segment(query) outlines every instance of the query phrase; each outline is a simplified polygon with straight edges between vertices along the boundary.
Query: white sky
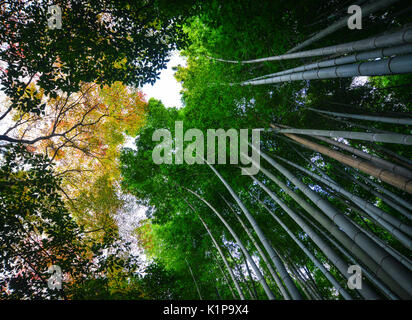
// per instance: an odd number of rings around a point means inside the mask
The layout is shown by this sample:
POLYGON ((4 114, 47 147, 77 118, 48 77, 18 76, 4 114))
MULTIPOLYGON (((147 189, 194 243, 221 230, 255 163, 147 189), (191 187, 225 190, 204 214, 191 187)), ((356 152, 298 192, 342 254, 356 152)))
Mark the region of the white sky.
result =
MULTIPOLYGON (((179 65, 186 67, 187 66, 186 59, 180 55, 178 51, 173 51, 170 56, 170 60, 167 64, 167 68, 162 70, 160 75, 160 79, 157 80, 154 85, 147 84, 142 87, 141 90, 145 95, 145 99, 148 101, 151 97, 162 101, 166 108, 175 107, 182 108, 183 106, 180 92, 182 88, 181 84, 174 78, 175 71, 171 69, 179 65)), ((134 141, 135 139, 126 135, 126 140, 122 147, 132 148, 136 150, 134 141)))
POLYGON ((369 77, 367 76, 357 76, 359 77, 354 77, 352 83, 351 82, 351 87, 362 86, 366 84, 369 80, 369 77))
POLYGON ((182 104, 180 91, 182 90, 181 84, 175 80, 174 76, 174 72, 172 68, 179 65, 186 66, 186 60, 184 57, 180 56, 178 51, 173 51, 170 57, 170 60, 167 65, 167 69, 163 69, 160 75, 160 79, 157 80, 154 85, 147 84, 142 87, 142 90, 145 95, 146 99, 154 98, 162 101, 165 107, 176 107, 180 108, 183 106, 182 104))

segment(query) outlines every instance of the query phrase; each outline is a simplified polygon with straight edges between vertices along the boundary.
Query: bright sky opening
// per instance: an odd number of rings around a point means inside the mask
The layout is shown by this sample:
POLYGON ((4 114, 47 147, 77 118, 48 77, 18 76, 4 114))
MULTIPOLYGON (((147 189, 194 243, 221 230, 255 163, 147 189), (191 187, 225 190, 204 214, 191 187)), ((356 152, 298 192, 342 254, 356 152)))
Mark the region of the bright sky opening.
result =
POLYGON ((186 66, 186 59, 180 55, 178 51, 173 51, 170 57, 170 60, 167 64, 167 69, 163 69, 160 75, 160 79, 157 80, 154 85, 147 84, 142 87, 142 90, 145 95, 146 99, 154 98, 162 101, 166 108, 175 107, 179 108, 183 107, 180 91, 182 90, 182 86, 174 77, 175 72, 172 68, 179 65, 186 66))

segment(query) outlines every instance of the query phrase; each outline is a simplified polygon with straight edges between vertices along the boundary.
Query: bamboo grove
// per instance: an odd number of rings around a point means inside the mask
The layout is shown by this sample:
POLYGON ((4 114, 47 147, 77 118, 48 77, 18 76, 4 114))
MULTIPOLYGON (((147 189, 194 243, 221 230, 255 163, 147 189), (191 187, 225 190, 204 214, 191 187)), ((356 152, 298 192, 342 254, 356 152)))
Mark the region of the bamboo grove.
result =
MULTIPOLYGON (((410 299, 412 291, 410 250, 411 246, 410 178, 412 173, 409 159, 384 152, 388 143, 395 149, 399 146, 406 151, 411 143, 408 127, 411 123, 410 112, 381 113, 373 109, 373 102, 367 112, 349 104, 345 112, 327 102, 311 101, 306 97, 299 104, 299 113, 311 121, 310 129, 293 126, 293 122, 266 117, 255 110, 241 112, 239 118, 250 111, 259 127, 265 128, 261 144, 260 156, 262 160, 259 174, 249 178, 239 177, 240 171, 226 166, 205 164, 210 170, 193 167, 156 169, 156 181, 162 181, 171 187, 164 199, 151 199, 156 206, 155 219, 169 219, 162 215, 172 209, 175 215, 191 215, 206 230, 190 231, 206 249, 187 243, 184 248, 167 248, 190 256, 189 250, 203 250, 212 257, 230 288, 231 296, 240 299, 324 299, 333 296, 342 299, 410 299), (349 289, 347 281, 352 274, 348 270, 352 264, 361 266, 363 274, 362 289, 349 289), (290 246, 305 257, 305 264, 294 260, 290 246), (321 290, 313 279, 313 271, 327 283, 321 290), (184 205, 165 204, 173 198, 180 198, 184 205), (287 240, 287 245, 278 243, 280 237, 287 240), (260 284, 260 296, 253 291, 260 284), (238 264, 247 269, 238 271, 238 264), (255 273, 251 278, 249 268, 255 273), (325 296, 324 288, 330 288, 325 296)), ((207 94, 226 95, 233 99, 239 97, 229 91, 254 92, 253 86, 265 86, 262 90, 285 92, 282 87, 268 88, 269 85, 299 81, 309 93, 314 82, 320 79, 352 78, 358 76, 384 76, 411 72, 410 27, 397 30, 341 44, 302 51, 303 46, 316 43, 305 43, 292 53, 251 60, 227 60, 206 54, 196 56, 196 62, 190 59, 195 53, 189 52, 189 67, 178 71, 184 84, 187 111, 170 114, 170 120, 184 120, 187 127, 206 128, 199 105, 192 104, 198 94, 207 99, 207 94), (252 65, 304 58, 315 60, 300 66, 237 82, 208 80, 210 85, 191 83, 185 87, 185 82, 194 81, 196 76, 189 74, 193 62, 193 72, 200 72, 220 70, 233 70, 231 64, 247 74, 252 65), (195 93, 191 86, 204 86, 195 93)), ((128 190, 137 195, 146 196, 146 188, 139 178, 132 178, 132 160, 140 164, 144 158, 138 155, 143 145, 137 143, 137 153, 126 151, 123 169, 128 190)), ((226 120, 217 123, 222 127, 229 127, 233 122, 226 120)), ((258 108, 257 99, 244 109, 258 108)), ((200 298, 199 280, 194 282, 200 298)), ((194 280, 197 275, 191 271, 191 276, 194 280)), ((169 238, 169 245, 177 243, 169 238)))
MULTIPOLYGON (((226 1, 210 0, 200 4, 182 0, 172 10, 160 0, 116 6, 107 0, 113 19, 126 13, 128 20, 119 19, 120 31, 95 29, 100 40, 88 45, 96 51, 96 63, 86 75, 72 66, 72 57, 60 52, 63 74, 69 70, 70 76, 50 85, 46 68, 36 83, 17 90, 11 79, 18 70, 3 72, 10 103, 3 116, 14 113, 15 124, 0 135, 4 150, 16 144, 25 146, 23 153, 41 153, 55 164, 56 181, 42 164, 32 160, 50 180, 51 196, 66 219, 73 219, 68 257, 78 264, 74 267, 62 255, 57 258, 70 272, 65 298, 292 300, 398 300, 412 299, 412 92, 412 32, 409 1, 393 0, 357 1, 362 10, 362 28, 354 31, 347 28, 349 1, 298 1, 292 4, 282 1, 226 1), (259 173, 247 175, 245 166, 231 163, 232 150, 226 145, 224 163, 211 162, 190 149, 193 163, 153 163, 153 153, 158 141, 153 140, 155 130, 167 128, 173 138, 179 134, 175 123, 183 122, 183 132, 195 127, 205 133, 210 129, 260 129, 259 149, 251 138, 245 156, 255 151, 259 156, 259 164, 251 158, 259 173), (164 102, 151 98, 147 103, 137 86, 154 81, 157 72, 166 66, 167 55, 175 48, 186 58, 187 65, 175 67, 175 77, 182 85, 182 108, 165 108, 164 102), (115 212, 136 210, 136 206, 145 209, 145 218, 138 221, 132 235, 148 259, 136 264, 126 249, 120 250, 115 244, 119 240, 115 212), (148 37, 131 36, 128 27, 121 23, 131 23, 134 31, 147 30, 148 37), (124 134, 134 137, 134 147, 124 147, 124 134), (100 44, 106 37, 116 50, 108 51, 100 44), (45 99, 50 97, 45 107, 33 108, 32 104, 45 99), (98 254, 103 247, 114 255, 104 258, 98 254), (354 282, 354 271, 360 272, 361 278, 354 282), (138 9, 147 12, 141 16, 133 12, 138 9), (42 123, 45 116, 56 121, 42 123), (65 90, 71 80, 74 88, 65 90), (96 256, 103 261, 96 267, 96 256)), ((13 170, 24 172, 24 165, 12 160, 13 151, 2 156, 9 161, 3 167, 1 182, 11 180, 25 194, 21 181, 27 174, 12 174, 13 170)), ((2 198, 4 209, 12 212, 17 197, 12 189, 2 198)), ((0 244, 8 250, 17 250, 7 229, 0 244)), ((174 138, 173 158, 180 152, 174 138)), ((88 66, 91 53, 88 58, 79 61, 88 66)), ((28 74, 38 66, 31 62, 28 74)), ((54 43, 60 51, 62 38, 54 43)), ((80 44, 84 35, 79 31, 80 44)))

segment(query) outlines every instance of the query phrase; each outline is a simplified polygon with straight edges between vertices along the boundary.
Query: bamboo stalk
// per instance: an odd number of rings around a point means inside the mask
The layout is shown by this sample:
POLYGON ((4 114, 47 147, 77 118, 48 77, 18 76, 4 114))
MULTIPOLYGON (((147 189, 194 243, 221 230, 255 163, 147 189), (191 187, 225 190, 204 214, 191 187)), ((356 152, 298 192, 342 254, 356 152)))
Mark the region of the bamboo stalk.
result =
POLYGON ((215 213, 225 226, 232 235, 247 258, 253 269, 259 281, 263 287, 267 296, 270 300, 274 300, 275 297, 268 286, 263 276, 253 260, 249 253, 244 246, 242 242, 238 236, 227 222, 219 212, 206 200, 195 192, 189 189, 185 188, 187 191, 195 196, 205 204, 215 213))
POLYGON ((305 253, 311 260, 321 271, 324 275, 332 284, 342 296, 347 300, 352 300, 352 298, 347 292, 322 264, 303 244, 289 229, 262 201, 258 199, 259 202, 271 215, 282 227, 287 233, 294 241, 305 253))
POLYGON ((352 224, 349 219, 333 207, 329 202, 322 198, 307 186, 304 184, 285 168, 261 151, 257 150, 254 146, 250 144, 261 156, 280 172, 305 194, 310 199, 338 226, 356 243, 365 251, 368 252, 369 256, 381 267, 375 272, 378 276, 381 270, 385 270, 405 291, 407 291, 409 296, 412 297, 412 274, 397 260, 380 247, 358 227, 352 224))
POLYGON ((300 293, 291 279, 284 266, 275 252, 269 243, 266 237, 261 229, 258 225, 253 217, 233 190, 223 177, 219 173, 215 168, 206 161, 208 165, 215 174, 224 185, 235 200, 249 221, 264 247, 268 253, 270 258, 273 262, 280 276, 284 283, 292 298, 298 300, 302 298, 300 293))
MULTIPOLYGON (((340 29, 347 26, 348 17, 346 16, 321 31, 312 37, 288 51, 288 53, 292 53, 310 45, 315 42, 340 29)), ((380 1, 375 1, 363 7, 361 13, 362 17, 365 17, 372 13, 373 13, 389 6, 399 1, 400 0, 378 0, 380 1)))
POLYGON ((402 28, 402 30, 388 34, 384 34, 361 40, 346 43, 327 47, 304 51, 293 53, 289 53, 277 56, 242 61, 236 60, 228 60, 209 57, 214 60, 229 63, 236 63, 246 64, 293 59, 304 58, 318 56, 323 56, 348 53, 375 49, 389 47, 410 43, 412 42, 412 28, 408 27, 402 28))
MULTIPOLYGON (((377 178, 394 186, 400 189, 412 194, 412 181, 404 177, 397 175, 386 169, 378 168, 372 164, 366 161, 355 159, 352 157, 345 155, 313 142, 295 135, 293 134, 283 133, 288 137, 293 140, 308 148, 326 155, 344 164, 355 168, 377 178)), ((277 130, 277 127, 272 124, 270 125, 277 130)))
MULTIPOLYGON (((408 54, 399 56, 382 59, 358 63, 348 64, 299 72, 258 80, 249 80, 239 83, 240 86, 270 84, 294 81, 342 78, 346 77, 367 76, 375 76, 400 74, 412 72, 412 54, 408 54)), ((233 82, 229 85, 235 85, 233 82)))

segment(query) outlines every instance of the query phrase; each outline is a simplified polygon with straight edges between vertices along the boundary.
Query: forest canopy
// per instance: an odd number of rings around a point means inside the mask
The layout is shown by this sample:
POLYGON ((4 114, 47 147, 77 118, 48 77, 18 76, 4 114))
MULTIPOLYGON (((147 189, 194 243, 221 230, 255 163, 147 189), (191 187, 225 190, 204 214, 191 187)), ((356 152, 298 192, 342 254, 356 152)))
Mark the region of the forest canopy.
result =
POLYGON ((50 299, 205 300, 395 300, 412 298, 412 92, 412 50, 411 7, 407 0, 355 1, 362 18, 361 27, 349 28, 348 17, 359 23, 348 10, 351 1, 325 1, 179 0, 172 3, 162 0, 121 1, 67 0, 44 1, 0 1, 0 299, 50 299), (165 107, 167 102, 145 96, 144 85, 155 84, 176 51, 187 62, 174 68, 174 77, 181 85, 182 106, 165 107), (210 143, 218 142, 215 162, 206 156, 210 143), (154 162, 155 155, 168 156, 175 161, 154 162), (209 138, 210 130, 220 130, 224 138, 209 138), (61 28, 50 28, 49 19, 60 19, 61 28), (61 17, 48 9, 52 5, 61 9, 61 17), (259 168, 255 173, 240 170, 252 166, 259 168), (240 132, 248 132, 243 146, 240 132), (159 143, 169 146, 159 154, 159 143))

